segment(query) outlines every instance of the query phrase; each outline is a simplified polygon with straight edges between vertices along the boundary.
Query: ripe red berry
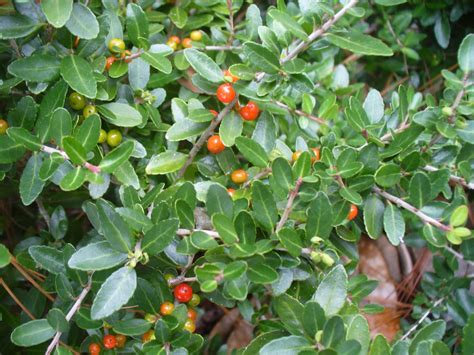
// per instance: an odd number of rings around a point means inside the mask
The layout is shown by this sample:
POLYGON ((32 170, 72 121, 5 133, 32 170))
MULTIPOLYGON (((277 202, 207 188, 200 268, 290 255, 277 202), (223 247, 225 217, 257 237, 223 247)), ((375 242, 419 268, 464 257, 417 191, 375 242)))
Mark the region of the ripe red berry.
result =
POLYGON ((211 152, 213 154, 218 154, 224 150, 225 148, 225 146, 222 141, 219 135, 214 135, 210 137, 207 142, 207 147, 210 153, 211 152))
POLYGON ((190 301, 193 295, 193 292, 192 287, 185 283, 184 283, 177 285, 174 289, 174 295, 177 300, 184 303, 190 301))
POLYGON ((247 121, 252 121, 258 118, 260 112, 259 108, 255 102, 249 101, 245 106, 240 109, 240 114, 243 119, 247 121))
POLYGON ((351 203, 350 211, 347 217, 348 220, 350 221, 356 218, 358 214, 358 209, 356 205, 352 204, 351 203))
POLYGON ((91 343, 88 348, 90 354, 92 355, 96 355, 100 354, 101 348, 99 344, 97 343, 91 343))
POLYGON ((234 89, 230 83, 227 83, 220 85, 217 90, 217 99, 223 103, 228 104, 234 99, 236 94, 234 89))
POLYGON ((197 313, 194 309, 190 308, 189 308, 187 312, 187 316, 189 320, 190 319, 194 321, 197 319, 197 313))
POLYGON ((320 148, 311 148, 312 152, 313 150, 314 155, 315 156, 311 158, 311 159, 313 163, 320 160, 320 148))
POLYGON ((114 349, 117 345, 117 341, 116 336, 108 334, 110 335, 105 335, 103 338, 103 344, 105 348, 110 349, 114 349))
POLYGON ((110 57, 107 57, 106 61, 105 70, 108 71, 110 69, 114 62, 115 62, 116 58, 112 56, 108 56, 110 57))

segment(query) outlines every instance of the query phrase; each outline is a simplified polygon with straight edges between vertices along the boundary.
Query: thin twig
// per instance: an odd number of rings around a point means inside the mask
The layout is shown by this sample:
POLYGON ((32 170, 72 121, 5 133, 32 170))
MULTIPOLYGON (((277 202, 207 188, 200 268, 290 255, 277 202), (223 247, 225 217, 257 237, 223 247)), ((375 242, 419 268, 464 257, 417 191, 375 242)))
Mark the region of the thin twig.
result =
MULTIPOLYGON (((240 46, 230 46, 232 45, 219 46, 215 45, 217 46, 206 46, 203 48, 207 51, 227 51, 240 50, 244 47, 240 46)), ((198 47, 196 47, 197 50, 201 49, 198 47)))
POLYGON ((1 279, 0 277, 0 283, 6 291, 12 298, 19 307, 32 319, 36 319, 31 313, 24 305, 16 296, 14 293, 5 282, 2 277, 1 279))
POLYGON ((346 12, 357 4, 359 0, 350 0, 340 11, 335 14, 333 18, 324 23, 320 28, 314 31, 308 36, 307 40, 302 42, 298 45, 285 57, 280 61, 282 65, 283 64, 289 61, 297 56, 301 52, 305 50, 310 44, 329 30, 331 26, 335 24, 346 12))
POLYGON ((227 6, 229 13, 229 21, 230 31, 230 35, 228 39, 227 43, 229 46, 232 42, 234 38, 235 34, 234 20, 232 6, 233 5, 232 0, 226 0, 227 6))
POLYGON ((253 178, 245 182, 242 186, 244 188, 245 188, 251 185, 253 181, 258 180, 267 176, 272 172, 272 169, 270 168, 265 168, 254 176, 253 178))
POLYGON ((23 268, 19 265, 14 257, 11 258, 11 263, 25 278, 28 281, 41 293, 49 300, 53 303, 55 299, 38 284, 23 268))
POLYGON ((291 108, 285 104, 279 101, 274 101, 275 104, 291 113, 306 117, 318 123, 323 125, 327 125, 326 121, 320 118, 307 113, 301 110, 291 108))
POLYGON ((236 103, 238 99, 238 95, 236 95, 234 99, 226 106, 210 124, 208 128, 202 134, 199 139, 198 139, 189 153, 189 155, 186 161, 182 167, 177 174, 177 179, 180 179, 184 174, 187 169, 192 163, 194 159, 200 150, 207 140, 209 138, 225 116, 230 112, 236 103))
MULTIPOLYGON (((92 275, 91 275, 87 284, 84 288, 74 304, 73 305, 67 314, 65 318, 69 322, 77 311, 78 311, 81 306, 81 304, 87 295, 91 288, 92 284, 92 275)), ((63 334, 59 331, 58 331, 49 345, 45 354, 50 355, 59 342, 61 334, 63 334)))
POLYGON ((447 232, 451 231, 451 227, 446 225, 431 217, 422 212, 418 209, 400 198, 390 194, 386 192, 375 186, 372 188, 374 192, 388 200, 403 208, 419 217, 424 223, 432 225, 437 228, 443 231, 447 232))
MULTIPOLYGON (((450 175, 449 180, 462 186, 469 189, 474 190, 474 183, 470 183, 465 180, 464 178, 453 175, 450 175)), ((439 169, 430 165, 426 165, 423 169, 429 172, 434 172, 439 170, 439 169)))
POLYGON ((188 283, 195 282, 197 281, 197 277, 185 277, 181 275, 169 280, 168 283, 170 286, 174 286, 178 284, 184 283, 184 282, 188 283))
POLYGON ((435 302, 433 304, 422 316, 408 331, 404 334, 400 340, 402 341, 408 338, 423 322, 429 315, 433 309, 443 302, 444 298, 444 297, 440 299, 439 299, 435 302))
POLYGON ((218 238, 219 236, 219 234, 215 231, 211 230, 197 229, 192 230, 186 229, 178 229, 176 233, 179 236, 187 236, 193 233, 194 232, 201 232, 205 233, 214 238, 218 238))
POLYGON ((444 249, 445 249, 450 253, 456 257, 458 259, 474 267, 474 261, 466 260, 462 254, 456 251, 450 247, 449 246, 445 246, 444 249))
POLYGON ((299 177, 296 182, 294 187, 290 192, 288 198, 287 203, 281 218, 277 225, 276 230, 276 232, 280 231, 286 222, 292 210, 294 201, 298 194, 299 190, 300 187, 303 181, 301 177, 299 177))
MULTIPOLYGON (((66 152, 44 145, 41 146, 41 151, 42 151, 49 154, 57 153, 61 155, 65 160, 70 160, 70 159, 66 152)), ((86 161, 83 165, 84 167, 93 173, 100 173, 101 169, 100 167, 87 162, 86 161)))

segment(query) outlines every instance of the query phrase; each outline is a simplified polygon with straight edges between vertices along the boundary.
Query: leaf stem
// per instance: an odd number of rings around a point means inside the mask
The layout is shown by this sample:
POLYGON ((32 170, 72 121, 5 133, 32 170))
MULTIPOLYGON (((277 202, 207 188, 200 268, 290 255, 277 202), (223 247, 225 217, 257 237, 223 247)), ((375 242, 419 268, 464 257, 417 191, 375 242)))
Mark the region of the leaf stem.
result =
MULTIPOLYGON (((49 154, 57 153, 61 155, 65 160, 70 160, 70 159, 66 152, 65 152, 61 150, 44 145, 41 146, 41 151, 42 151, 49 154)), ((99 166, 96 166, 87 162, 86 161, 83 165, 83 167, 84 167, 90 171, 95 174, 100 173, 101 170, 99 166)))
POLYGON ((36 319, 32 314, 25 306, 16 296, 14 293, 5 282, 2 277, 1 279, 0 277, 0 283, 6 291, 20 308, 32 319, 36 319))
POLYGON ((408 338, 410 335, 412 333, 418 328, 429 315, 433 309, 434 308, 441 304, 444 299, 444 297, 443 297, 434 302, 432 306, 428 309, 416 323, 404 334, 400 340, 402 341, 408 338))
POLYGON ((301 177, 299 177, 296 182, 294 188, 290 192, 288 198, 287 203, 281 218, 276 228, 276 232, 280 231, 286 222, 292 210, 294 201, 298 194, 299 190, 300 187, 303 181, 301 177))
POLYGON ((307 113, 301 110, 291 108, 285 104, 279 101, 274 101, 275 104, 291 113, 306 117, 322 125, 327 125, 326 121, 320 118, 307 113))
POLYGON ((41 293, 49 300, 52 302, 56 301, 55 300, 52 296, 43 289, 30 275, 19 265, 14 257, 11 258, 11 263, 22 275, 28 281, 41 293))
POLYGON ((192 163, 194 159, 200 150, 207 140, 209 138, 225 116, 230 112, 236 103, 238 99, 238 95, 236 94, 235 98, 226 106, 224 108, 218 115, 210 124, 208 128, 204 131, 200 137, 196 142, 190 152, 188 158, 180 170, 178 171, 176 179, 180 179, 184 174, 187 169, 192 163))
MULTIPOLYGON (((467 182, 464 178, 458 176, 452 175, 450 175, 449 180, 460 185, 464 186, 464 187, 469 189, 474 190, 474 183, 467 182)), ((423 169, 429 172, 434 172, 439 170, 439 169, 435 167, 430 165, 426 165, 423 169)))
POLYGON ((377 194, 392 202, 401 207, 414 214, 421 219, 424 223, 432 225, 443 231, 447 232, 451 231, 451 227, 446 225, 431 217, 422 212, 418 209, 400 198, 390 194, 382 190, 376 186, 371 189, 377 194))

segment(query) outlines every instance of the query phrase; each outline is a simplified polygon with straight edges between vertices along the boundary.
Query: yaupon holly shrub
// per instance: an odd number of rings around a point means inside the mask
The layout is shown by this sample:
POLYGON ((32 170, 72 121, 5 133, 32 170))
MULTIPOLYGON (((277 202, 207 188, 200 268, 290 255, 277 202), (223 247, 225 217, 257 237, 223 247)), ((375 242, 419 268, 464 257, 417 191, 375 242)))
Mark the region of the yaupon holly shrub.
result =
POLYGON ((473 103, 474 37, 471 33, 473 3, 468 1, 372 0, 247 2, 227 0, 101 0, 17 0, 0 4, 1 101, 0 106, 0 216, 1 353, 112 353, 173 354, 226 353, 226 346, 195 327, 203 313, 202 302, 238 311, 253 328, 254 339, 235 354, 472 354, 474 350, 474 296, 468 292, 473 276, 457 270, 474 264, 474 240, 472 236, 472 192, 474 185, 474 107, 473 103), (428 248, 433 256, 431 271, 426 273, 398 335, 390 343, 382 334, 371 338, 365 315, 382 311, 383 307, 362 302, 377 284, 358 272, 358 240, 365 238, 387 238, 394 247, 428 248))

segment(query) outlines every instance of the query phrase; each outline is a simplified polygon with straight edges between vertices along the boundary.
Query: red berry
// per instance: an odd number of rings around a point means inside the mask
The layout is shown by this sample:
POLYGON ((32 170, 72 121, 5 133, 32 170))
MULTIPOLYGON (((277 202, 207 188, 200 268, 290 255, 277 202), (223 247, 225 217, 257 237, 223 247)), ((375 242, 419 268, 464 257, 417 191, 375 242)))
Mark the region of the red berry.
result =
POLYGON ((210 109, 209 112, 211 112, 216 118, 218 116, 218 112, 216 110, 210 109))
POLYGON ((240 114, 243 119, 247 121, 252 121, 258 118, 260 111, 258 106, 254 102, 250 101, 245 106, 240 109, 240 114))
POLYGON ((315 156, 311 158, 311 159, 313 163, 320 160, 320 148, 311 148, 312 152, 313 150, 314 155, 315 156))
POLYGON ((232 188, 228 188, 227 191, 229 195, 229 196, 233 197, 234 194, 236 190, 232 188))
POLYGON ((197 319, 197 313, 194 309, 190 308, 189 308, 187 312, 187 316, 189 320, 190 319, 194 321, 197 319))
POLYGON ((210 137, 207 142, 207 147, 209 151, 210 152, 214 154, 218 154, 224 150, 225 148, 225 146, 222 141, 219 135, 214 135, 210 137))
POLYGON ((234 99, 236 94, 235 91, 230 83, 227 83, 220 85, 217 90, 217 99, 223 103, 228 104, 234 99))
POLYGON ((103 344, 105 348, 110 349, 114 349, 117 345, 117 341, 116 336, 108 334, 110 335, 105 335, 103 338, 103 344))
POLYGON ((112 56, 108 56, 110 57, 107 57, 106 61, 105 70, 108 71, 113 64, 115 62, 116 58, 112 56))
POLYGON ((91 343, 88 348, 90 354, 93 355, 98 355, 100 353, 101 349, 100 345, 97 343, 91 343))
POLYGON ((190 301, 193 295, 193 292, 192 287, 185 283, 184 283, 177 285, 174 289, 174 295, 177 300, 184 303, 190 301))
POLYGON ((350 211, 347 217, 348 220, 350 221, 354 219, 358 214, 358 209, 356 205, 352 204, 350 208, 350 211))

